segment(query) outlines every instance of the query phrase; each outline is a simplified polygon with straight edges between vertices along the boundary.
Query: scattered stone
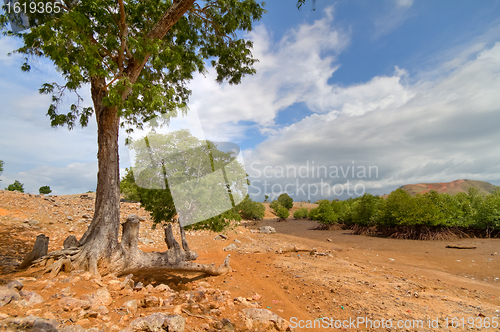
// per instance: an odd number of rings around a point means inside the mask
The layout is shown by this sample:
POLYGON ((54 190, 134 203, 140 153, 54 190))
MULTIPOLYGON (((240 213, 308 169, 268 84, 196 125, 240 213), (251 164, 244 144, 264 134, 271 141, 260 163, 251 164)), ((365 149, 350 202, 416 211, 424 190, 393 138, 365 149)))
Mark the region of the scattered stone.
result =
POLYGON ((271 330, 273 329, 279 331, 291 331, 290 324, 284 319, 267 309, 262 309, 250 308, 248 309, 243 309, 242 311, 246 319, 245 323, 248 329, 253 330, 271 330))
POLYGON ((24 307, 30 307, 40 303, 44 302, 44 299, 37 293, 33 291, 31 291, 22 290, 19 294, 23 300, 16 302, 20 305, 24 307))
POLYGON ((76 226, 72 226, 68 231, 69 232, 76 232, 77 229, 76 226))
POLYGON ((102 288, 100 289, 99 289, 94 293, 89 294, 82 296, 82 300, 88 300, 90 303, 92 308, 95 308, 101 306, 101 305, 108 306, 113 302, 113 300, 110 293, 109 293, 107 289, 103 288, 102 288))
POLYGON ((182 316, 178 315, 169 315, 161 313, 154 313, 148 316, 136 319, 130 323, 128 327, 121 332, 159 332, 163 331, 174 332, 184 332, 186 320, 182 316))
POLYGON ((327 242, 331 242, 333 241, 329 238, 327 238, 326 240, 327 242))
POLYGON ((38 225, 40 222, 36 220, 31 220, 29 221, 28 222, 29 226, 33 227, 38 225))
POLYGON ((234 242, 238 244, 241 244, 241 241, 237 240, 239 239, 234 239, 234 242))
POLYGON ((0 286, 0 307, 1 307, 8 304, 12 301, 16 301, 21 299, 16 289, 2 286, 0 286))
POLYGON ((92 218, 90 214, 84 214, 83 213, 82 218, 87 219, 91 219, 92 218))
MULTIPOLYGON (((71 325, 69 326, 65 326, 61 329, 58 331, 63 332, 99 332, 99 329, 97 328, 86 329, 84 328, 80 325, 71 325)), ((79 322, 81 323, 85 321, 86 320, 80 320, 79 322)))
POLYGON ((126 276, 122 284, 122 288, 129 289, 133 289, 134 287, 134 282, 132 278, 133 276, 133 274, 128 274, 130 275, 126 276))
POLYGON ((273 227, 269 226, 263 226, 259 228, 259 230, 261 233, 265 233, 269 234, 272 233, 276 233, 276 231, 273 227))
POLYGON ((125 302, 122 306, 123 309, 126 309, 128 313, 134 313, 137 311, 138 305, 137 300, 132 300, 125 302))
POLYGON ((142 282, 139 282, 135 284, 133 288, 133 290, 138 291, 142 290, 143 289, 143 285, 142 282))
POLYGON ((157 297, 153 296, 149 296, 145 298, 140 300, 139 306, 143 308, 158 307, 160 306, 160 301, 157 297))
POLYGON ((230 245, 222 249, 225 251, 229 251, 237 249, 237 246, 234 244, 230 244, 230 245))
POLYGON ((35 331, 54 332, 58 332, 59 321, 55 320, 51 320, 42 318, 35 316, 29 316, 23 317, 8 318, 0 322, 0 331, 35 331))
POLYGON ((159 285, 155 287, 155 290, 159 292, 165 292, 163 291, 173 292, 173 290, 168 286, 164 284, 159 284, 159 285))
POLYGON ((146 238, 139 238, 138 240, 142 243, 146 245, 150 244, 154 244, 154 241, 150 239, 146 238))
POLYGON ((22 282, 18 280, 14 280, 10 282, 6 285, 6 287, 11 288, 17 289, 19 292, 23 287, 24 286, 22 282))
POLYGON ((67 216, 67 220, 70 221, 74 220, 73 219, 73 217, 71 216, 67 216))
POLYGON ((65 297, 60 300, 59 300, 58 304, 63 307, 63 310, 67 311, 71 311, 74 309, 86 309, 84 310, 90 309, 91 305, 91 302, 86 300, 82 300, 76 299, 72 297, 65 297))

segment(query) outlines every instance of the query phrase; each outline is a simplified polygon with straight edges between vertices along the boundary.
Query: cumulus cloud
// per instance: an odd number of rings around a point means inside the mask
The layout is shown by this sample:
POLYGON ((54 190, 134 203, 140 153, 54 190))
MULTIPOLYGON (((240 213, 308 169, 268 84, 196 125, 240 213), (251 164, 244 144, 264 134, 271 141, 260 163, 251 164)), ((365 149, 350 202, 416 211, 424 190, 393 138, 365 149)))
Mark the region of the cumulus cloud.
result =
POLYGON ((97 180, 97 163, 77 163, 79 162, 66 165, 62 167, 49 166, 45 165, 37 166, 27 171, 15 173, 11 173, 5 172, 2 177, 1 185, 5 187, 17 180, 24 184, 25 192, 36 194, 41 186, 49 185, 53 194, 75 194, 90 191, 95 191, 97 180))
MULTIPOLYGON (((451 181, 461 178, 468 178, 495 182, 500 180, 500 149, 497 143, 500 139, 496 124, 500 122, 500 79, 497 74, 500 70, 500 42, 490 48, 485 48, 473 59, 466 62, 445 76, 433 81, 419 81, 413 84, 403 84, 402 76, 408 75, 398 68, 392 77, 376 77, 364 84, 346 87, 331 87, 323 96, 319 91, 316 100, 321 100, 321 105, 315 108, 321 111, 283 129, 251 151, 246 151, 247 168, 251 170, 253 193, 263 197, 263 185, 267 175, 268 183, 278 183, 275 189, 284 188, 287 183, 290 193, 303 200, 308 196, 296 192, 297 185, 291 186, 298 180, 302 184, 319 186, 327 181, 331 189, 334 184, 345 185, 350 181, 352 191, 355 184, 360 184, 368 191, 378 194, 384 194, 403 184, 419 182, 451 181), (298 169, 307 165, 309 170, 318 170, 319 165, 328 169, 328 176, 320 168, 320 178, 312 173, 305 177, 280 175, 281 168, 298 169), (371 165, 373 172, 371 176, 361 173, 364 167, 367 171, 371 165), (330 176, 330 170, 344 170, 339 174, 330 176), (267 165, 267 174, 262 173, 267 165)), ((328 197, 325 186, 323 197, 328 197)), ((322 196, 318 194, 313 199, 317 199, 322 196)))
POLYGON ((214 82, 215 73, 211 72, 205 77, 199 76, 194 79, 191 85, 193 92, 189 107, 193 110, 197 110, 208 138, 218 140, 232 140, 245 137, 244 129, 248 129, 251 125, 242 128, 238 123, 244 121, 253 122, 259 125, 261 130, 274 127, 276 114, 292 104, 306 100, 310 94, 326 82, 337 68, 336 57, 349 43, 348 35, 332 27, 333 21, 333 8, 327 8, 323 18, 311 24, 302 24, 296 29, 290 30, 277 44, 273 44, 268 31, 262 24, 247 36, 254 42, 253 55, 260 61, 255 65, 258 75, 246 77, 239 86, 219 85, 214 82))

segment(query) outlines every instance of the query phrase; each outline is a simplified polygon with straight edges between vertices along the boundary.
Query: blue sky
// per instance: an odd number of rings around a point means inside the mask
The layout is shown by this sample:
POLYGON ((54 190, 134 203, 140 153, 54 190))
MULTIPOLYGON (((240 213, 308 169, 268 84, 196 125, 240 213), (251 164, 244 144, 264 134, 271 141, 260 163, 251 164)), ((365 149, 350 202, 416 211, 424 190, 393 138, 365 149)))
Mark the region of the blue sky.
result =
MULTIPOLYGON (((364 193, 385 194, 404 184, 424 182, 445 182, 463 178, 487 181, 500 186, 500 93, 500 2, 391 0, 382 1, 316 1, 314 8, 311 1, 298 10, 291 1, 269 1, 265 7, 268 12, 247 37, 254 41, 253 55, 259 59, 256 76, 246 77, 238 87, 214 83, 214 73, 195 77, 190 85, 193 92, 189 106, 199 117, 206 139, 235 142, 240 145, 252 185, 249 189, 254 198, 261 200, 265 194, 278 195, 285 190, 295 199, 343 198, 364 193)), ((47 61, 41 60, 30 74, 21 72, 19 57, 5 55, 19 44, 14 40, 2 37, 0 41, 0 91, 2 127, 0 134, 0 157, 5 163, 0 186, 5 187, 16 179, 23 183, 28 192, 37 193, 39 186, 50 185, 56 194, 75 193, 96 189, 96 127, 92 119, 86 129, 53 129, 45 115, 49 99, 36 93, 42 83, 57 80, 58 74, 47 61)), ((130 166, 129 153, 121 135, 121 169, 130 166)), ((90 100, 87 90, 83 96, 90 100)))

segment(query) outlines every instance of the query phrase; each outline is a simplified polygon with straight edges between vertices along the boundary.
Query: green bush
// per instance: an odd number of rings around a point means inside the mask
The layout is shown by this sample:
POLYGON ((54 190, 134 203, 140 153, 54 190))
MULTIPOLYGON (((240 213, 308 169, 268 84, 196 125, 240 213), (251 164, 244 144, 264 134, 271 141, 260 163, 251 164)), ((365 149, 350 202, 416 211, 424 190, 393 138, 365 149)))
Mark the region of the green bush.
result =
POLYGON ((281 204, 277 201, 275 200, 270 203, 270 208, 276 211, 277 208, 281 206, 281 204))
POLYGON ((265 207, 262 203, 253 201, 247 196, 237 207, 241 216, 245 219, 250 220, 260 220, 264 217, 265 213, 265 207))
POLYGON ((326 224, 332 224, 336 222, 338 218, 338 216, 333 209, 333 207, 331 203, 327 200, 323 200, 318 202, 319 206, 309 211, 309 218, 316 221, 326 224))
POLYGON ((39 188, 39 193, 42 194, 49 194, 53 191, 50 188, 50 186, 43 186, 39 188))
POLYGON ((383 203, 383 198, 369 194, 365 193, 363 196, 356 198, 351 208, 352 219, 353 223, 364 226, 370 226, 377 223, 379 219, 379 209, 383 203))
POLYGON ((280 205, 288 209, 291 209, 293 206, 293 199, 286 193, 282 193, 278 198, 278 200, 277 200, 280 205))
POLYGON ((289 213, 290 214, 288 209, 282 206, 279 206, 275 211, 277 216, 281 219, 285 219, 289 217, 289 213))
POLYGON ((14 183, 10 185, 6 188, 5 189, 9 191, 14 191, 16 190, 21 192, 24 193, 24 189, 23 184, 22 184, 17 180, 16 179, 14 183))
POLYGON ((238 222, 242 220, 240 215, 235 207, 219 215, 197 223, 189 225, 184 228, 187 230, 197 230, 201 229, 210 230, 216 232, 221 232, 231 228, 232 221, 238 222))
POLYGON ((308 215, 308 209, 304 207, 295 211, 293 215, 294 218, 299 219, 306 218, 308 215))
POLYGON ((125 169, 126 173, 125 175, 120 182, 120 192, 124 197, 126 200, 139 202, 141 199, 139 192, 140 188, 137 186, 132 170, 132 168, 127 168, 125 169))

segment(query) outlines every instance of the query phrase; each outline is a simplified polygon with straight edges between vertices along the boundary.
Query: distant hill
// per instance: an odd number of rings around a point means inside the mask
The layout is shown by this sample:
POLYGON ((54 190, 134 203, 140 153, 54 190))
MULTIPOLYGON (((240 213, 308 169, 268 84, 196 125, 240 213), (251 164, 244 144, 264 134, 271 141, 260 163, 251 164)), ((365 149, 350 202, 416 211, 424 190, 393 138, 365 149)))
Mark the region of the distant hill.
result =
POLYGON ((468 192, 469 188, 474 187, 478 189, 481 193, 486 194, 490 194, 494 192, 499 187, 483 181, 479 181, 462 179, 446 183, 428 183, 410 184, 399 187, 404 190, 413 196, 417 194, 423 194, 428 192, 433 189, 439 193, 447 193, 451 195, 456 194, 460 192, 468 192))

